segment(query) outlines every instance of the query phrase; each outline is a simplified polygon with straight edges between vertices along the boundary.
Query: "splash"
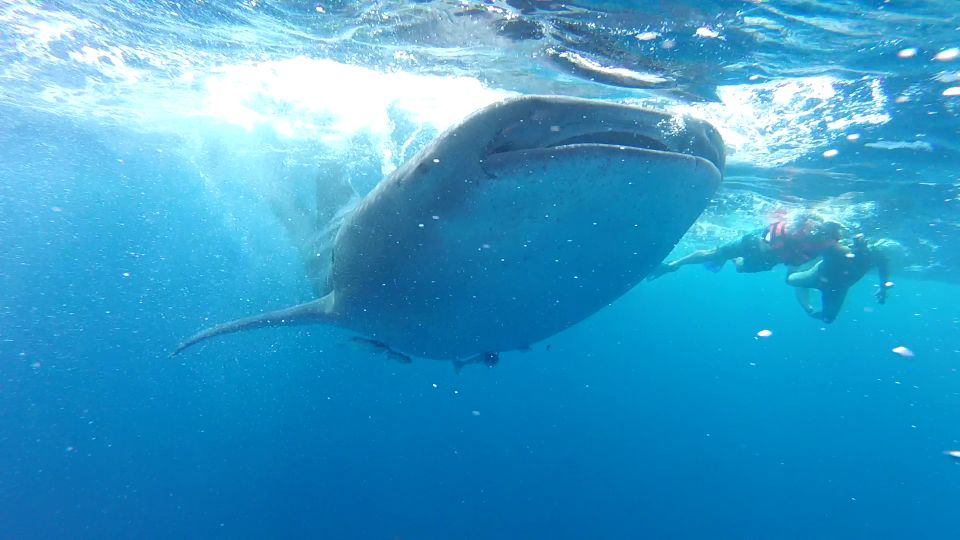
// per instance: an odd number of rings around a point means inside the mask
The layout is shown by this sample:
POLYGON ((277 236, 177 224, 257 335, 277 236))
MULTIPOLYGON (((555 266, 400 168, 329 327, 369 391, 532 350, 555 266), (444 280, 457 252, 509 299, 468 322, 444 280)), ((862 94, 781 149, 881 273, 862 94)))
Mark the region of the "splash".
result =
POLYGON ((717 88, 721 103, 691 104, 677 104, 670 107, 676 111, 704 119, 717 126, 730 150, 730 161, 753 164, 764 167, 775 167, 791 163, 799 157, 825 147, 851 128, 882 125, 891 119, 886 111, 887 99, 877 79, 841 80, 826 76, 813 77, 784 79, 755 84, 724 86, 717 88))
POLYGON ((465 77, 445 77, 398 72, 382 72, 329 60, 300 57, 288 60, 222 67, 205 79, 202 103, 193 114, 212 118, 250 130, 266 125, 284 138, 318 138, 332 143, 341 142, 360 132, 368 132, 378 137, 389 138, 396 124, 390 113, 399 113, 418 126, 426 125, 436 129, 444 129, 473 111, 510 94, 484 87, 477 79, 465 77))
POLYGON ((267 128, 286 139, 319 137, 343 141, 361 131, 385 136, 391 131, 391 114, 406 114, 410 122, 441 130, 476 109, 509 93, 488 89, 475 77, 433 75, 358 64, 362 60, 318 54, 317 46, 302 35, 284 32, 283 21, 244 12, 249 27, 243 31, 221 21, 198 27, 175 11, 153 10, 110 4, 102 12, 83 8, 58 10, 27 1, 13 1, 0 5, 3 46, 0 52, 0 102, 17 107, 144 132, 182 133, 195 130, 197 118, 241 127, 248 131, 267 128), (307 45, 313 46, 314 54, 296 53, 307 45), (283 54, 265 53, 276 48, 283 54), (237 37, 253 33, 249 40, 237 37))

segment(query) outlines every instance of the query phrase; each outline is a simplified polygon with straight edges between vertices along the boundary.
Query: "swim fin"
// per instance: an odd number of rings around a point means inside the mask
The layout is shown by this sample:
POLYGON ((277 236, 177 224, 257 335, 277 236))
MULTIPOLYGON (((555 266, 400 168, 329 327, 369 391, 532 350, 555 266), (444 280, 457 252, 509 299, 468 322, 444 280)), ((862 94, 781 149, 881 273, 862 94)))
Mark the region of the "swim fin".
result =
POLYGON ((717 273, 721 271, 726 261, 720 263, 720 264, 710 261, 703 263, 703 267, 713 273, 717 273))

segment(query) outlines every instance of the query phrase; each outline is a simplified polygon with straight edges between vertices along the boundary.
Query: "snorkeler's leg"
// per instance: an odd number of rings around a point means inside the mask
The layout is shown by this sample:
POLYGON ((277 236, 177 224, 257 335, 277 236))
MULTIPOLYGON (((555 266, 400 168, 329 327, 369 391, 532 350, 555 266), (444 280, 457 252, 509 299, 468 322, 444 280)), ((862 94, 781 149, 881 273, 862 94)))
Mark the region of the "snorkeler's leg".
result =
POLYGON ((646 279, 650 281, 654 280, 666 274, 674 272, 684 265, 693 264, 710 260, 715 257, 716 249, 710 250, 699 250, 684 256, 676 260, 661 264, 647 275, 646 279))
MULTIPOLYGON (((690 264, 699 264, 707 262, 716 262, 720 255, 720 249, 713 249, 696 251, 676 260, 669 264, 678 268, 690 264)), ((721 261, 725 259, 720 259, 721 261)))
POLYGON ((665 274, 673 272, 685 265, 709 263, 717 267, 721 267, 726 261, 734 258, 743 256, 743 242, 744 236, 728 243, 712 249, 695 251, 676 260, 662 264, 649 275, 647 279, 652 280, 657 278, 665 274))
POLYGON ((807 314, 817 319, 821 319, 821 313, 815 310, 810 303, 810 289, 817 287, 819 280, 819 262, 815 266, 803 271, 795 271, 787 274, 786 283, 795 288, 795 296, 797 301, 807 314))
POLYGON ((815 266, 803 271, 796 271, 788 274, 786 278, 786 283, 791 286, 801 288, 816 288, 819 284, 819 271, 821 263, 818 262, 815 266))
POLYGON ((815 318, 819 318, 819 314, 812 306, 810 302, 810 288, 798 287, 795 290, 795 296, 798 303, 807 314, 815 318))
POLYGON ((847 293, 848 289, 840 289, 836 290, 826 290, 822 291, 822 313, 821 317, 824 322, 829 323, 833 322, 839 313, 841 309, 847 293))

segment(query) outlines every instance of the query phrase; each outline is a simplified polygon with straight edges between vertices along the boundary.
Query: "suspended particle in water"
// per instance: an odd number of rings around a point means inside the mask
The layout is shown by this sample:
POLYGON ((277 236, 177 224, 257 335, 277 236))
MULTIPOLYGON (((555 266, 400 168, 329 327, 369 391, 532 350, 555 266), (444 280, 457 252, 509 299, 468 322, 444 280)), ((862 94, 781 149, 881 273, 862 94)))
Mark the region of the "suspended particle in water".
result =
POLYGON ((906 48, 898 51, 897 56, 900 58, 909 58, 914 57, 917 53, 919 51, 915 48, 906 48))
POLYGON ((762 329, 755 334, 759 338, 766 338, 772 336, 772 331, 767 329, 762 329))
POLYGON ((916 355, 908 348, 904 346, 898 346, 890 350, 894 353, 904 358, 912 358, 916 355))
POLYGON ((936 54, 932 59, 939 61, 950 61, 956 59, 960 54, 960 48, 953 47, 941 51, 936 54))
POLYGON ((824 152, 822 153, 823 157, 827 158, 831 158, 837 156, 839 153, 839 151, 835 149, 831 149, 824 152))
POLYGON ((706 27, 701 27, 696 30, 695 36, 703 38, 717 38, 720 34, 716 31, 706 27))

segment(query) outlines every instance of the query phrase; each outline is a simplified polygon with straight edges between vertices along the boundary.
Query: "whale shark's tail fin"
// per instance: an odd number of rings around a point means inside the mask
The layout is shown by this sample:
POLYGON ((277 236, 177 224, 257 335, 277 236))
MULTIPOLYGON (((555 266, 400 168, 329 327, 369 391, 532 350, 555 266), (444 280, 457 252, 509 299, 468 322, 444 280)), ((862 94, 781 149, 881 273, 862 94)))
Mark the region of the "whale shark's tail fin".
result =
POLYGON ((335 315, 333 311, 334 295, 331 293, 319 299, 310 302, 217 325, 192 335, 184 341, 172 352, 170 356, 175 356, 189 347, 212 337, 263 327, 327 323, 335 321, 335 315))
POLYGON ((331 291, 328 281, 332 263, 332 249, 336 235, 344 218, 359 200, 359 196, 350 183, 344 163, 328 160, 320 164, 315 180, 314 205, 310 209, 290 186, 277 188, 269 197, 268 201, 277 219, 285 229, 292 242, 299 252, 314 293, 320 298, 331 291))

